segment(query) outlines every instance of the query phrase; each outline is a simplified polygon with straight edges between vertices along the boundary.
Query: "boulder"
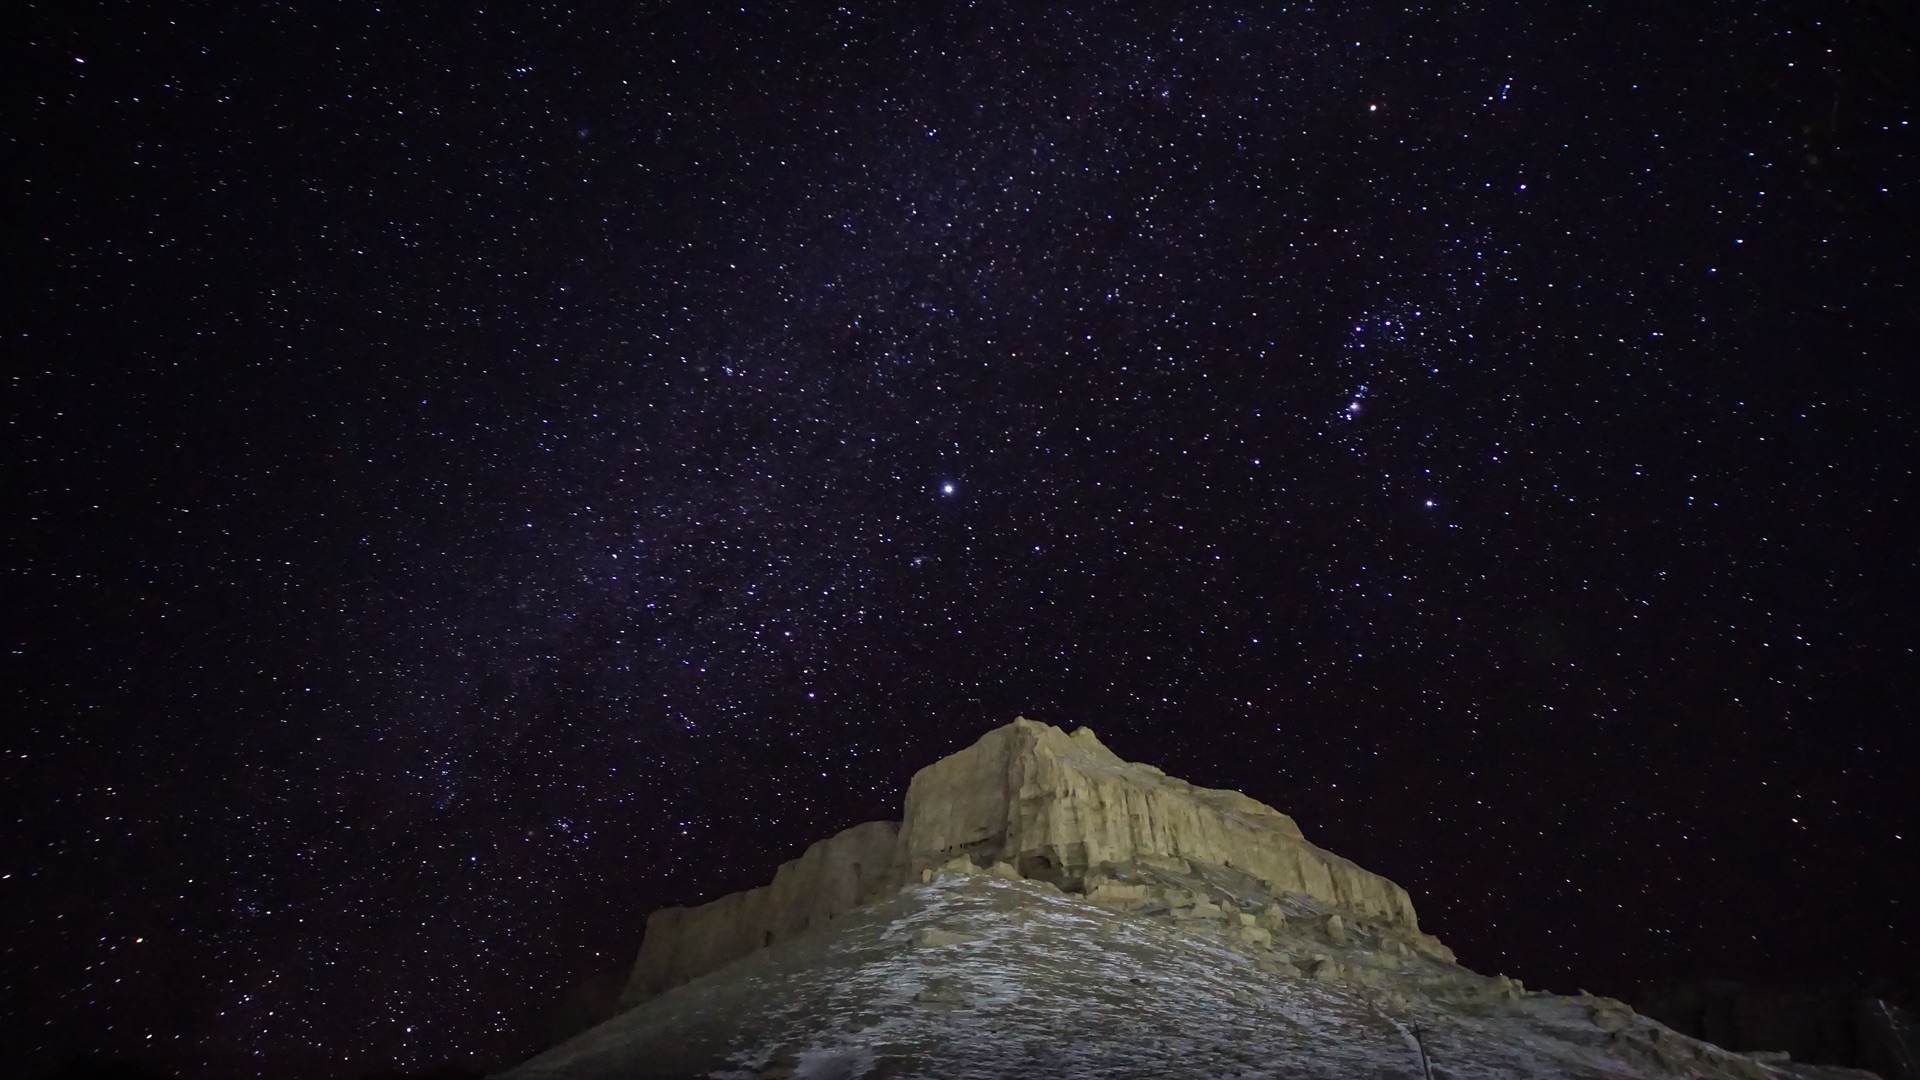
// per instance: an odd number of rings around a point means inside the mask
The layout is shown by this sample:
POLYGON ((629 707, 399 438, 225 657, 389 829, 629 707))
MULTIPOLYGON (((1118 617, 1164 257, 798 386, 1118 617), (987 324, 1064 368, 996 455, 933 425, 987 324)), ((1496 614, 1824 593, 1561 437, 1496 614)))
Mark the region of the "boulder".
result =
POLYGON ((1322 930, 1329 940, 1336 944, 1344 945, 1349 943, 1344 920, 1336 913, 1327 915, 1322 923, 1322 930))

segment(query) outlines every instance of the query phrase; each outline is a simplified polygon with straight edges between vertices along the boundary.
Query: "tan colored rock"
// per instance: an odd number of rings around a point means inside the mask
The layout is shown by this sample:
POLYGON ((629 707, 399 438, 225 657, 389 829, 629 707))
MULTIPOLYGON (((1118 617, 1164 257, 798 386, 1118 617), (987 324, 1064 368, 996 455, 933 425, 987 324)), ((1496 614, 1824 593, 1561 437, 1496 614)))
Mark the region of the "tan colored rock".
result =
MULTIPOLYGON (((787 937, 895 892, 906 881, 928 882, 946 873, 1034 879, 1124 911, 1158 910, 1157 904, 1189 917, 1239 926, 1238 909, 1289 893, 1310 909, 1341 911, 1352 924, 1379 927, 1451 961, 1452 953, 1421 932, 1406 891, 1387 879, 1308 843, 1290 817, 1238 792, 1199 788, 1150 766, 1122 761, 1084 727, 1072 734, 1022 717, 922 770, 911 778, 903 824, 881 821, 849 828, 782 865, 769 885, 691 908, 664 909, 649 918, 645 938, 620 1004, 626 1008, 787 937), (1166 879, 1205 879, 1193 881, 1194 892, 1166 879)), ((1270 936, 1288 929, 1278 906, 1263 910, 1256 922, 1270 936)), ((1341 913, 1320 922, 1328 938, 1349 941, 1341 913)))
POLYGON ((1069 886, 1095 865, 1144 859, 1199 860, 1236 867, 1268 882, 1275 892, 1296 892, 1389 924, 1417 929, 1417 920, 1406 892, 1390 881, 1309 843, 1291 818, 1240 793, 1196 787, 1151 767, 1120 760, 1085 727, 1069 736, 1057 728, 1022 718, 988 733, 974 745, 917 772, 910 783, 901 837, 903 862, 914 868, 937 865, 961 853, 1011 862, 1023 875, 1069 886))
POLYGON ((1090 883, 1085 893, 1088 899, 1103 906, 1128 911, 1148 906, 1152 897, 1152 890, 1144 884, 1118 882, 1107 879, 1090 883))
POLYGON ((1345 945, 1349 943, 1349 937, 1346 931, 1345 925, 1339 914, 1335 913, 1325 917, 1322 924, 1322 929, 1329 940, 1336 944, 1345 945))
POLYGON ((803 855, 779 866, 771 885, 728 895, 696 908, 669 908, 654 912, 648 919, 644 939, 620 1004, 626 1008, 754 951, 891 893, 900 884, 901 870, 897 862, 898 826, 891 822, 874 822, 855 826, 809 847, 803 855))
POLYGON ((1410 945, 1420 952, 1449 964, 1457 963, 1457 958, 1453 951, 1436 937, 1422 933, 1412 935, 1410 945))

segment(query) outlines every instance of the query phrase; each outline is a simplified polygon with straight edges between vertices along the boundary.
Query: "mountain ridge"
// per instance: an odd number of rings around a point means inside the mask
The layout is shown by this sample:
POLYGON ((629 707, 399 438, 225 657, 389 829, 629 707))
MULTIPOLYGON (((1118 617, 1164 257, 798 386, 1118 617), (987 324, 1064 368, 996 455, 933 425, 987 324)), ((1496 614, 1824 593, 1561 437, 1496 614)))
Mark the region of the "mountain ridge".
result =
POLYGON ((1127 894, 1103 868, 1156 859, 1191 859, 1246 870, 1282 888, 1403 930, 1411 944, 1453 958, 1438 940, 1420 933, 1411 900, 1401 887, 1307 841, 1294 819, 1239 792, 1197 787, 1149 765, 1123 761, 1087 727, 1071 732, 1019 716, 955 753, 917 771, 908 785, 901 822, 863 822, 818 842, 777 869, 772 882, 689 908, 668 908, 651 914, 621 1006, 630 1007, 749 953, 851 911, 961 859, 980 869, 1004 863, 1016 876, 1049 882, 1070 892, 1098 891, 1120 903, 1127 894))
POLYGON ((1202 788, 1116 756, 1086 727, 1071 732, 1021 717, 913 775, 900 822, 869 822, 838 832, 781 866, 768 885, 652 915, 616 1015, 502 1075, 511 1080, 571 1080, 702 1075, 737 1080, 1049 1077, 1572 1077, 1594 1080, 1869 1079, 1870 1072, 1796 1064, 1781 1054, 1739 1055, 1677 1033, 1610 998, 1552 995, 1464 968, 1442 942, 1420 930, 1411 899, 1396 883, 1309 843, 1294 819, 1239 792, 1202 788))

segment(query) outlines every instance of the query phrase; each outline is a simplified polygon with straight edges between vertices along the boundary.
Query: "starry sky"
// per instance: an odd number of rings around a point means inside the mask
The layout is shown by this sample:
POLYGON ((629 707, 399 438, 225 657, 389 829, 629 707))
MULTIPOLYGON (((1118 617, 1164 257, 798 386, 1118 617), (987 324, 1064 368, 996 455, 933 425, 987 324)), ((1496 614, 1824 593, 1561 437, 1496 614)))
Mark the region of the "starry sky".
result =
POLYGON ((1914 368, 1920 349, 1920 22, 1884 3, 821 5, 817 6, 22 3, 4 119, 16 284, 7 310, 6 721, 0 728, 0 1052, 35 1069, 93 1049, 199 1076, 339 1077, 458 1059, 503 1063, 538 1049, 538 1018, 570 982, 629 960, 647 911, 757 884, 812 839, 897 812, 907 776, 1017 714, 1096 730, 1121 755, 1277 805, 1322 845, 1400 882, 1465 964, 1566 992, 1704 975, 1800 982, 1909 973, 1920 960, 1914 368))

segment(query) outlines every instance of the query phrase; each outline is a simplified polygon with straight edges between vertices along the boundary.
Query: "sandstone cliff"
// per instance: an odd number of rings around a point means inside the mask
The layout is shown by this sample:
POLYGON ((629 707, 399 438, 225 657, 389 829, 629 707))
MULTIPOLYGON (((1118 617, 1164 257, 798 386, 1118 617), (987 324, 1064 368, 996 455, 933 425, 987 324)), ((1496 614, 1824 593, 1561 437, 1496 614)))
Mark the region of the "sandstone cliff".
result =
POLYGON ((897 864, 899 825, 891 822, 872 822, 853 827, 809 847, 801 857, 781 865, 770 885, 725 896, 696 908, 667 908, 651 914, 640 951, 621 1004, 637 1003, 743 956, 893 892, 903 879, 897 864))
POLYGON ((511 1080, 727 1076, 750 1080, 895 1077, 901 1080, 1073 1080, 1109 1076, 1204 1080, 1230 1075, 1315 1079, 1522 1076, 1590 1080, 1874 1080, 1861 1070, 1805 1065, 1780 1052, 1743 1056, 1680 1034, 1612 999, 1548 994, 1461 967, 1443 944, 1419 931, 1409 897, 1395 884, 1311 845, 1287 816, 1239 793, 1197 788, 1148 766, 1121 761, 1085 729, 1069 734, 1022 718, 917 773, 909 786, 903 823, 873 822, 841 832, 780 867, 768 886, 653 915, 618 1012, 505 1074, 511 1080))
POLYGON ((1069 891, 1083 892, 1089 875, 1105 864, 1123 864, 1146 858, 1178 858, 1239 868, 1264 881, 1274 893, 1300 893, 1354 913, 1415 930, 1417 923, 1410 899, 1401 887, 1307 842, 1292 818, 1238 792, 1198 788, 1150 766, 1123 761, 1102 745, 1090 729, 1080 728, 1070 736, 1050 725, 1022 719, 988 734, 975 745, 919 771, 910 782, 901 837, 903 861, 911 871, 934 867, 961 855, 983 864, 1008 862, 1024 877, 1049 881, 1069 891))
POLYGON ((1112 907, 1163 910, 1219 905, 1201 894, 1212 888, 1236 897, 1253 933, 1255 910, 1268 920, 1331 918, 1335 934, 1348 922, 1391 937, 1407 949, 1452 960, 1440 943, 1419 933, 1411 900, 1397 884, 1310 844, 1288 816, 1238 792, 1195 787, 1150 766, 1122 761, 1084 727, 1071 734, 1022 717, 914 775, 907 792, 903 823, 874 822, 847 829, 780 867, 771 884, 691 908, 664 909, 652 916, 621 1005, 630 1007, 755 951, 879 900, 946 867, 990 868, 1006 876, 1033 879, 1112 907))

